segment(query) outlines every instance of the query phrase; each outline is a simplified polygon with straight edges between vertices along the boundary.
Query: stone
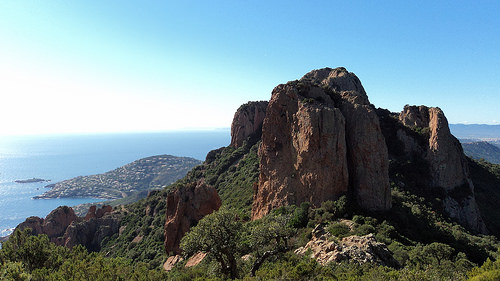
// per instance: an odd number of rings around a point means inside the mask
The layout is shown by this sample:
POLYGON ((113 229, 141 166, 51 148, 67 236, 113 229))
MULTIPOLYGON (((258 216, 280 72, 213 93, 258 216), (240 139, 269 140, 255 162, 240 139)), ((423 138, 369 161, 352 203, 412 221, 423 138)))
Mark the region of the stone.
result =
POLYGON ((219 209, 222 203, 220 198, 215 188, 207 184, 201 180, 177 188, 169 192, 166 201, 166 220, 164 228, 164 235, 165 239, 164 244, 166 252, 169 253, 180 254, 181 250, 179 246, 181 239, 187 231, 205 216, 219 209))
POLYGON ((414 130, 419 130, 421 135, 420 138, 426 140, 423 144, 403 131, 398 131, 398 137, 405 146, 405 151, 408 155, 415 153, 423 156, 429 166, 429 184, 432 189, 441 189, 446 193, 443 203, 444 208, 451 218, 455 219, 461 224, 477 232, 484 233, 488 233, 479 211, 474 194, 474 186, 470 177, 467 162, 460 142, 451 134, 446 117, 441 109, 437 107, 415 106, 406 105, 398 117, 402 124, 414 130))
POLYGON ((363 87, 357 77, 343 68, 313 70, 300 80, 277 86, 273 91, 271 99, 268 105, 262 128, 262 142, 259 148, 260 164, 259 182, 254 192, 254 202, 252 208, 252 219, 259 219, 273 209, 284 205, 299 204, 306 201, 311 202, 313 207, 319 207, 325 200, 335 200, 343 194, 352 193, 361 207, 369 211, 384 211, 391 208, 391 198, 388 171, 388 152, 375 109, 370 103, 363 87))
POLYGON ((164 270, 168 272, 169 271, 171 271, 176 264, 183 261, 183 258, 179 255, 175 255, 173 256, 169 256, 163 265, 164 270))
POLYGON ((94 205, 92 205, 84 218, 85 221, 87 221, 91 219, 92 218, 100 218, 105 215, 104 214, 112 212, 113 208, 109 205, 103 205, 101 208, 97 209, 98 208, 94 205))
POLYGON ((202 262, 204 258, 205 258, 207 254, 203 252, 199 252, 189 258, 186 262, 185 267, 187 268, 195 266, 202 262))
POLYGON ((295 253, 299 255, 305 255, 310 249, 312 258, 316 259, 321 265, 325 265, 331 262, 335 262, 352 261, 360 264, 367 263, 372 263, 397 268, 400 266, 384 243, 377 242, 374 235, 370 234, 363 236, 354 235, 343 238, 339 241, 332 240, 332 235, 325 230, 322 225, 318 225, 312 232, 312 239, 306 245, 295 250, 295 253))
POLYGON ((257 219, 267 214, 270 210, 284 205, 299 204, 306 201, 311 202, 314 207, 319 207, 322 202, 328 200, 335 200, 348 191, 348 177, 345 136, 345 120, 339 109, 334 106, 333 100, 319 87, 309 84, 304 87, 291 83, 275 87, 268 106, 262 129, 262 142, 259 148, 260 164, 259 183, 254 198, 254 202, 252 210, 252 218, 257 219))
POLYGON ((349 171, 350 188, 355 195, 359 205, 366 210, 373 211, 383 211, 391 208, 391 199, 388 170, 388 153, 384 137, 381 131, 379 119, 374 108, 370 103, 367 95, 358 77, 341 66, 335 69, 327 68, 311 71, 300 80, 308 80, 320 85, 329 89, 333 99, 338 100, 339 107, 345 119, 346 126, 345 130, 349 171))
POLYGON ((231 127, 231 146, 237 148, 243 145, 243 142, 248 138, 255 135, 258 138, 260 138, 262 127, 262 123, 264 119, 268 102, 266 101, 258 101, 256 102, 249 102, 241 106, 236 112, 233 119, 231 127))

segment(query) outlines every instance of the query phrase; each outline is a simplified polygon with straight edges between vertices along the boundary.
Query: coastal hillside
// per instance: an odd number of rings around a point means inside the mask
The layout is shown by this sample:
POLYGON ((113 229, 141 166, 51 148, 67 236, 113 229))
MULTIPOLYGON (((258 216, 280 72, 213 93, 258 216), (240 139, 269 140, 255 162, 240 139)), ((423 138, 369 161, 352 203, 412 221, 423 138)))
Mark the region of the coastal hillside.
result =
POLYGON ((153 156, 137 160, 111 171, 101 174, 86 176, 81 176, 46 186, 50 190, 38 196, 33 199, 42 199, 66 197, 90 197, 106 199, 113 199, 124 198, 132 194, 142 191, 161 188, 185 176, 187 172, 202 162, 193 158, 166 155, 153 156))
POLYGON ((480 141, 478 142, 462 142, 462 146, 466 155, 476 160, 483 159, 491 163, 500 164, 500 147, 489 142, 485 141, 480 141))
POLYGON ((378 108, 371 104, 359 78, 344 67, 313 70, 300 79, 279 85, 273 91, 269 102, 248 102, 236 110, 231 128, 231 142, 228 146, 209 152, 204 162, 187 173, 185 177, 162 189, 149 192, 147 197, 131 204, 90 208, 85 218, 78 218, 70 207, 60 207, 45 218, 29 217, 3 245, 0 255, 1 266, 37 280, 66 280, 81 276, 96 278, 134 280, 139 275, 148 280, 207 280, 461 280, 498 280, 499 262, 500 213, 496 207, 500 194, 500 166, 467 158, 459 141, 451 134, 446 116, 439 107, 406 105, 400 113, 378 108))

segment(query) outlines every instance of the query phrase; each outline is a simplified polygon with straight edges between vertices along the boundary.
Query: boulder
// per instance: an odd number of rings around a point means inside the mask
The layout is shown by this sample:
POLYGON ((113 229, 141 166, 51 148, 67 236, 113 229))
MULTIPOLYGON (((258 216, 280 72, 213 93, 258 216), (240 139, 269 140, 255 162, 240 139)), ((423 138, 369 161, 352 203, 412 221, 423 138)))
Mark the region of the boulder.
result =
POLYGON ((196 225, 199 220, 205 216, 220 208, 221 204, 221 200, 215 188, 207 184, 202 180, 176 188, 168 193, 166 201, 166 220, 164 228, 164 235, 165 239, 164 244, 166 252, 169 253, 180 254, 181 250, 179 246, 181 239, 191 226, 196 225))
POLYGON ((179 255, 172 255, 174 256, 169 256, 163 265, 164 270, 168 272, 169 271, 171 271, 176 264, 183 261, 183 258, 179 255))
POLYGON ((359 236, 355 235, 343 238, 339 241, 335 241, 329 233, 319 224, 312 232, 312 239, 306 245, 295 250, 295 254, 304 255, 310 250, 312 258, 316 259, 322 266, 332 262, 340 263, 339 262, 347 261, 356 262, 360 264, 367 263, 371 263, 398 268, 399 266, 398 262, 394 259, 392 254, 384 243, 377 242, 374 235, 370 234, 363 236, 359 236))

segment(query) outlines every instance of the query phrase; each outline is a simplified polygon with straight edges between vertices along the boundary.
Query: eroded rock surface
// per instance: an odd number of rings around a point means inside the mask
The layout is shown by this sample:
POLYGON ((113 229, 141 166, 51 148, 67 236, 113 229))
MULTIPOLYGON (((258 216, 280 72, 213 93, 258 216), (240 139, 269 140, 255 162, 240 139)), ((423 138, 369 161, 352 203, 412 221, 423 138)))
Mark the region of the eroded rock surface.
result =
POLYGON ((391 198, 389 186, 387 149, 380 127, 378 117, 357 77, 343 68, 326 68, 309 72, 300 80, 277 86, 273 91, 263 123, 262 132, 262 143, 259 150, 260 160, 260 169, 259 182, 254 195, 252 218, 256 219, 265 215, 272 209, 285 205, 296 204, 306 201, 311 202, 314 207, 319 207, 322 202, 328 200, 334 200, 350 191, 355 195, 359 205, 367 210, 375 211, 386 210, 391 207, 391 198))
POLYGON ((118 232, 119 228, 120 219, 112 215, 112 207, 106 205, 98 209, 94 206, 90 207, 88 212, 85 218, 77 217, 71 207, 63 206, 59 207, 54 210, 44 219, 36 217, 30 217, 24 222, 18 225, 16 229, 32 228, 32 235, 46 234, 53 243, 62 246, 66 246, 70 248, 79 244, 83 245, 88 249, 92 251, 99 251, 101 242, 104 238, 112 235, 118 232))
POLYGON ((164 232, 165 240, 164 245, 167 253, 181 254, 181 250, 179 247, 180 241, 184 234, 202 218, 207 215, 220 208, 221 204, 221 200, 216 191, 212 186, 205 184, 203 180, 196 182, 190 183, 185 186, 176 189, 170 192, 167 197, 166 210, 166 220, 164 228, 164 232))
POLYGON ((321 265, 325 265, 331 262, 353 261, 359 263, 373 263, 379 265, 394 267, 399 267, 399 265, 392 255, 390 251, 384 243, 377 242, 374 235, 370 234, 363 236, 352 236, 346 237, 337 242, 333 240, 331 235, 319 224, 312 232, 312 239, 303 247, 298 248, 295 253, 300 255, 304 255, 311 249, 311 257, 317 260, 321 265))
POLYGON ((236 148, 240 147, 247 138, 251 137, 255 134, 257 138, 260 137, 262 127, 262 123, 264 119, 268 102, 266 101, 258 101, 256 102, 249 102, 241 106, 236 112, 233 119, 231 127, 231 146, 236 148))
POLYGON ((429 165, 429 185, 434 189, 441 189, 445 192, 445 197, 443 201, 445 211, 460 223, 476 231, 483 233, 487 232, 486 227, 481 217, 474 195, 474 187, 470 177, 467 162, 460 143, 450 132, 447 119, 441 109, 437 107, 415 106, 406 106, 399 116, 400 122, 406 126, 418 132, 421 138, 428 141, 419 145, 419 142, 412 137, 402 131, 398 132, 398 137, 405 146, 405 150, 408 154, 415 153, 422 155, 429 165))
POLYGON ((78 218, 75 214, 72 208, 67 206, 60 206, 52 211, 47 215, 45 219, 40 218, 36 217, 31 217, 27 219, 23 223, 19 224, 16 228, 22 230, 26 228, 32 228, 32 235, 46 234, 51 241, 59 245, 63 245, 64 243, 61 239, 65 232, 67 228, 73 221, 78 220, 78 218))

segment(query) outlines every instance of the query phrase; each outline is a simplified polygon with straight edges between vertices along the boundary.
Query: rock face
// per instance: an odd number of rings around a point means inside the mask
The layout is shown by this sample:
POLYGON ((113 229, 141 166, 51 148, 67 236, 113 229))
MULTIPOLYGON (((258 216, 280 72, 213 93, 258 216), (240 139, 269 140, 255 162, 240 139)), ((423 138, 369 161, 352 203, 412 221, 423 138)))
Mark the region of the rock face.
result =
POLYGON ((42 234, 46 234, 51 241, 59 245, 63 245, 61 238, 64 234, 68 226, 74 221, 78 219, 71 207, 62 206, 55 209, 47 215, 45 219, 40 218, 36 217, 30 217, 24 222, 18 225, 16 228, 22 230, 26 228, 32 228, 32 235, 42 234))
POLYGON ((377 242, 374 235, 370 234, 363 236, 357 236, 355 235, 343 238, 338 243, 330 239, 331 235, 319 224, 312 232, 312 239, 303 247, 298 248, 294 253, 301 255, 305 255, 311 249, 311 257, 317 260, 322 266, 332 262, 353 261, 359 263, 373 263, 380 265, 388 266, 397 268, 400 264, 393 258, 392 254, 384 243, 377 242))
POLYGON ((206 184, 201 179, 200 181, 178 188, 170 192, 167 197, 166 210, 166 220, 164 228, 164 232, 165 240, 164 245, 167 253, 181 254, 181 250, 179 247, 180 241, 184 234, 202 218, 207 215, 220 208, 221 204, 221 200, 213 187, 206 184))
POLYGON ((391 209, 391 198, 388 171, 388 154, 383 135, 380 128, 379 120, 374 108, 370 103, 367 95, 360 81, 355 74, 349 72, 344 68, 330 69, 326 68, 313 71, 305 75, 301 80, 310 80, 323 86, 333 91, 334 99, 339 100, 339 107, 346 121, 346 136, 350 186, 354 193, 360 206, 367 210, 374 211, 391 209))
POLYGON ((52 242, 58 245, 72 247, 79 244, 84 245, 88 250, 97 251, 100 249, 100 243, 106 237, 118 232, 119 224, 119 219, 110 215, 112 208, 106 205, 99 209, 96 209, 96 206, 92 206, 85 218, 78 218, 71 207, 63 206, 59 207, 54 210, 44 219, 36 217, 30 217, 24 222, 18 225, 16 229, 32 228, 32 235, 46 234, 52 242))
POLYGON ((273 91, 262 126, 262 143, 259 150, 260 160, 260 168, 259 183, 254 194, 254 201, 252 211, 252 218, 257 219, 267 214, 271 209, 285 205, 296 204, 306 201, 311 202, 314 207, 318 207, 323 201, 336 199, 341 195, 351 192, 355 195, 360 205, 367 210, 387 210, 392 206, 389 187, 387 150, 376 113, 369 101, 359 79, 353 74, 342 68, 332 69, 326 68, 309 72, 300 80, 277 86, 273 91))
POLYGON ((428 138, 428 142, 423 145, 417 145, 418 142, 402 132, 398 132, 398 136, 405 146, 406 153, 418 153, 424 155, 424 159, 428 162, 430 178, 429 183, 432 188, 438 188, 443 189, 446 195, 444 199, 444 208, 452 218, 457 219, 459 223, 467 226, 476 231, 486 233, 486 228, 481 216, 474 197, 474 187, 470 177, 466 159, 459 141, 451 134, 446 117, 440 108, 434 107, 429 108, 425 106, 406 106, 399 116, 400 122, 404 125, 420 132, 423 138, 428 138))
POLYGON ((262 129, 262 124, 265 114, 268 103, 267 101, 259 101, 255 102, 250 102, 243 105, 237 110, 234 116, 233 121, 231 127, 231 146, 236 148, 240 147, 247 138, 256 135, 259 137, 262 129))
POLYGON ((85 221, 88 221, 93 218, 100 218, 104 216, 104 214, 112 212, 112 207, 109 205, 103 205, 101 208, 97 209, 98 208, 94 205, 90 207, 88 212, 86 216, 84 218, 85 221))
POLYGON ((99 251, 100 249, 102 240, 106 237, 112 236, 113 234, 118 233, 120 225, 120 218, 112 213, 112 207, 108 205, 105 205, 98 209, 94 206, 90 207, 88 212, 84 219, 77 220, 68 226, 64 234, 62 241, 66 247, 71 248, 77 245, 82 245, 91 251, 99 251))

